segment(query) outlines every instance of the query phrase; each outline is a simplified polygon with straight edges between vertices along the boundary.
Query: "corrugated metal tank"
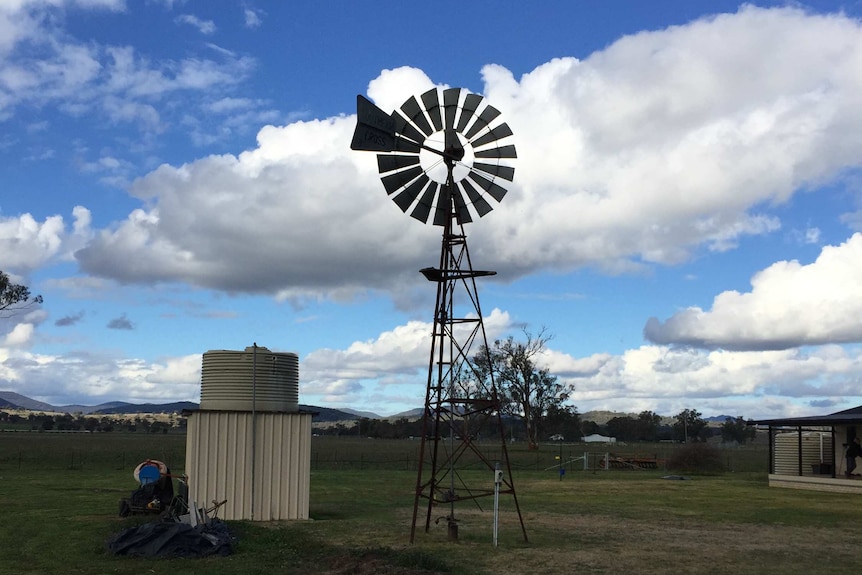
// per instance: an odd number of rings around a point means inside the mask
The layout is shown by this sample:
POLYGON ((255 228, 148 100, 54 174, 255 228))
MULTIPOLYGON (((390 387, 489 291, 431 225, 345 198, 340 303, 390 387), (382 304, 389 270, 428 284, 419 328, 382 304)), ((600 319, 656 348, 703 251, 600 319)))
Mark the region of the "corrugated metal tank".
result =
POLYGON ((231 520, 271 521, 308 518, 310 485, 311 413, 299 411, 299 359, 295 353, 275 353, 264 347, 251 346, 242 351, 219 350, 203 353, 200 410, 189 413, 188 419, 185 472, 189 478, 189 497, 200 507, 211 507, 214 501, 226 503, 217 511, 220 518, 231 520))
POLYGON ((227 501, 217 512, 221 519, 265 521, 308 519, 309 509, 311 449, 311 413, 261 413, 222 411, 199 411, 190 414, 188 421, 185 473, 189 476, 189 496, 200 506, 210 507, 213 501, 227 501))
POLYGON ((295 412, 299 410, 299 359, 297 354, 286 352, 272 352, 265 347, 249 346, 243 351, 213 350, 203 353, 201 380, 201 410, 257 411, 295 412))
MULTIPOLYGON (((830 463, 832 456, 832 437, 830 432, 807 431, 802 433, 802 471, 804 476, 813 474, 812 465, 822 463, 830 463)), ((799 432, 790 432, 776 433, 774 440, 774 473, 782 475, 799 475, 799 432)))

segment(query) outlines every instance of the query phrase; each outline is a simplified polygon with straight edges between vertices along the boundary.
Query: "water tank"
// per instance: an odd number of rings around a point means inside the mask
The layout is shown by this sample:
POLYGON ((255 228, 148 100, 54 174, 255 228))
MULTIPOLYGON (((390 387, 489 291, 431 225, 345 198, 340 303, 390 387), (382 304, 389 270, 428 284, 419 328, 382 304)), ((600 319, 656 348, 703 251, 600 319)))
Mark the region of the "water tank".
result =
POLYGON ((212 350, 204 353, 202 363, 200 409, 205 410, 298 412, 299 408, 299 359, 297 354, 286 352, 272 352, 265 347, 249 346, 244 351, 212 350))

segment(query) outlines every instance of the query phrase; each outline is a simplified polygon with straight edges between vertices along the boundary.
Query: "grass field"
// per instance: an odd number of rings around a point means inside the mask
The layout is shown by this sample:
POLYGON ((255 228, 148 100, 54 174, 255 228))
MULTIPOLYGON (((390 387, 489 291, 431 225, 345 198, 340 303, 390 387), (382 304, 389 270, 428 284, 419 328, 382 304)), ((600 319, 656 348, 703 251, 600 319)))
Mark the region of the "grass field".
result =
MULTIPOLYGON (((459 541, 447 541, 445 521, 419 533, 413 546, 408 543, 415 478, 410 457, 418 446, 408 441, 314 438, 310 521, 269 524, 238 522, 231 524, 239 539, 233 555, 225 558, 154 560, 119 558, 105 552, 106 538, 142 519, 116 517, 118 499, 133 491, 132 467, 148 456, 163 459, 178 473, 183 467, 184 437, 167 435, 77 435, 0 433, 0 504, 6 521, 0 522, 0 573, 161 574, 387 573, 396 575, 429 572, 506 574, 577 573, 731 574, 855 572, 862 557, 858 536, 860 497, 767 488, 765 472, 744 469, 766 465, 763 449, 727 455, 736 472, 666 481, 664 470, 583 472, 575 464, 562 479, 553 467, 560 448, 544 448, 538 453, 512 449, 516 486, 530 541, 523 542, 510 496, 502 498, 499 547, 493 548, 490 502, 482 512, 472 505, 458 506, 459 541)), ((628 447, 629 452, 649 453, 649 446, 628 447)), ((573 457, 584 448, 571 446, 573 457)))

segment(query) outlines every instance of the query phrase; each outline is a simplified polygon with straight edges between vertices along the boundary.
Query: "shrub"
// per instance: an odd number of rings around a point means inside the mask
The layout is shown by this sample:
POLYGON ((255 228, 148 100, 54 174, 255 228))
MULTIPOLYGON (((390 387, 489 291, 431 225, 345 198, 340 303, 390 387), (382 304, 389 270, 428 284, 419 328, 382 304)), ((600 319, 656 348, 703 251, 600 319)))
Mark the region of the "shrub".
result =
POLYGON ((695 442, 686 444, 675 450, 667 462, 668 469, 675 471, 689 473, 719 473, 724 471, 724 465, 722 461, 720 450, 704 442, 695 442))

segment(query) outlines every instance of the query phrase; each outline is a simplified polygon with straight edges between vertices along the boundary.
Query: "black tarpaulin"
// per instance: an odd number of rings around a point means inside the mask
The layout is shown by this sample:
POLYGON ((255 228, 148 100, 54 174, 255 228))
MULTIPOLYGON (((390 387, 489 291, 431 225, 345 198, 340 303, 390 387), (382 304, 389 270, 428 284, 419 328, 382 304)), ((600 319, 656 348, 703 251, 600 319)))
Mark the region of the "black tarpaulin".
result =
POLYGON ((213 520, 208 524, 194 527, 186 523, 164 522, 147 523, 127 529, 111 537, 107 542, 108 550, 117 555, 144 557, 201 557, 215 555, 225 556, 231 554, 233 538, 226 524, 218 520, 213 520))

